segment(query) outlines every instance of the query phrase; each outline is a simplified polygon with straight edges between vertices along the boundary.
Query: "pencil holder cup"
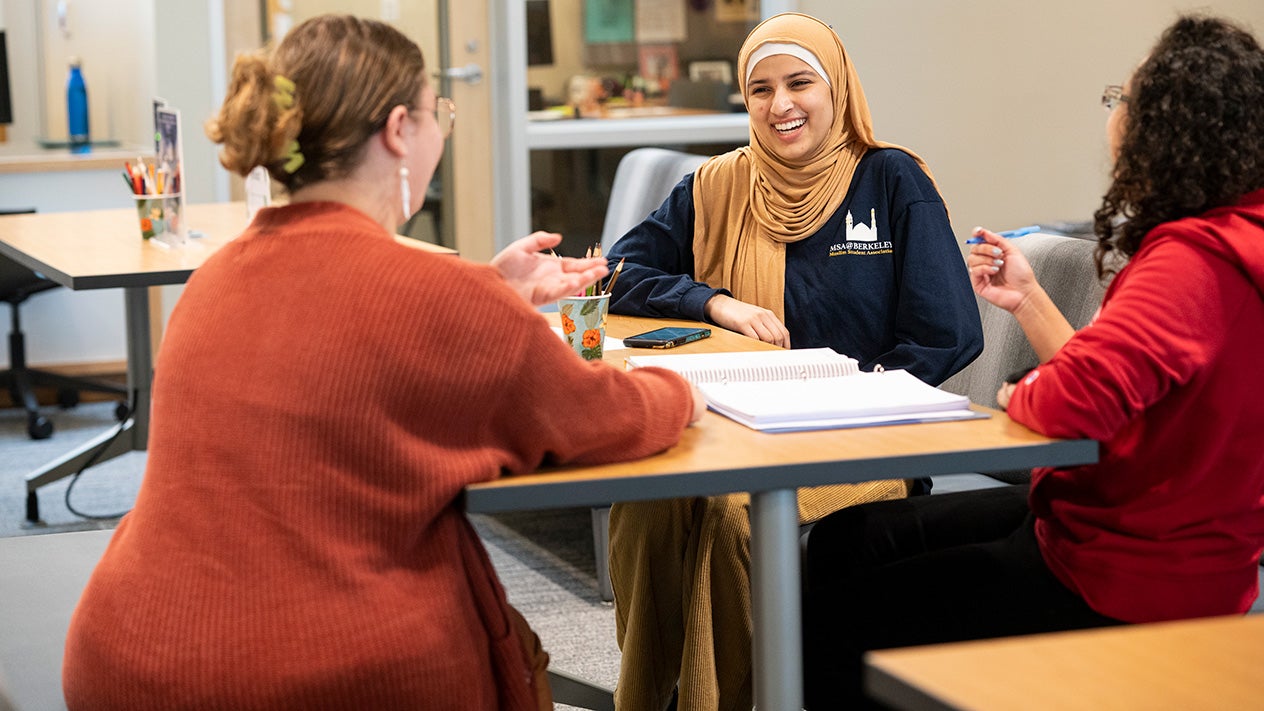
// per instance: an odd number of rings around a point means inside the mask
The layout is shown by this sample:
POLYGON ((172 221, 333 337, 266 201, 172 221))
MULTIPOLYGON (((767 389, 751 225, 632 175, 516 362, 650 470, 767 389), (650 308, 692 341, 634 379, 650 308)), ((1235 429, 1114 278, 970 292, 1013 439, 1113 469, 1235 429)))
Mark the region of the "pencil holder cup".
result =
POLYGON ((165 242, 172 242, 173 238, 181 234, 180 214, 180 193, 157 195, 134 195, 141 236, 146 240, 157 238, 165 242))
POLYGON ((143 239, 148 240, 163 233, 166 229, 166 215, 165 196, 159 195, 135 195, 134 198, 138 216, 140 232, 143 239))
POLYGON ((558 301, 558 305, 563 335, 574 351, 586 360, 602 360, 609 301, 610 296, 606 295, 564 297, 558 301))

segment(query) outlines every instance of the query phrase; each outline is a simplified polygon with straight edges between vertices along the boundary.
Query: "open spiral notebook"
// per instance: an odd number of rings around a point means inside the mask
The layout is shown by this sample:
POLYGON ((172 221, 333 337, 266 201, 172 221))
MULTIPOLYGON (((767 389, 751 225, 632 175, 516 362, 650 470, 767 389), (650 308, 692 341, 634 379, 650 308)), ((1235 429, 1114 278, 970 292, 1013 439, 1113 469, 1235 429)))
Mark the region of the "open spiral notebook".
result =
POLYGON ((988 415, 971 410, 968 398, 932 387, 904 370, 861 372, 857 361, 827 348, 796 350, 632 356, 627 359, 627 368, 660 367, 675 371, 698 386, 712 410, 755 430, 774 432, 845 428, 947 420, 983 418, 988 415))

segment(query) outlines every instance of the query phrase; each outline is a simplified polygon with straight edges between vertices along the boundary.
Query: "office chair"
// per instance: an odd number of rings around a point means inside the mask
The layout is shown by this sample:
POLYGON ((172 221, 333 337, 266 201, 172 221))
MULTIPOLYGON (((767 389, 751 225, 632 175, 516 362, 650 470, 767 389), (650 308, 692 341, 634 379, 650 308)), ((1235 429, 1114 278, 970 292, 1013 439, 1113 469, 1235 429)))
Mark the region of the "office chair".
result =
POLYGON ((709 157, 660 148, 644 147, 629 151, 620 161, 616 170, 603 226, 601 242, 604 253, 608 252, 615 242, 659 207, 681 179, 698 168, 709 157))
MULTIPOLYGON (((1105 289, 1097 277, 1094 256, 1097 243, 1090 233, 1056 234, 1051 232, 1026 235, 1014 242, 1028 259, 1037 278, 1054 303, 1076 330, 1089 324, 1100 305, 1105 289)), ((944 390, 968 396, 973 403, 995 408, 997 391, 1005 376, 1036 366, 1039 360, 1018 323, 1012 315, 976 296, 984 334, 984 350, 976 359, 941 385, 944 390)), ((1004 483, 1026 483, 1030 477, 1030 469, 962 476, 934 477, 933 494, 1004 483)))
MULTIPOLYGON (((39 405, 34 388, 41 386, 57 388, 57 403, 65 409, 78 404, 80 391, 102 392, 126 397, 128 391, 123 386, 88 378, 75 378, 28 367, 26 361, 24 333, 21 328, 20 305, 33 295, 60 286, 42 275, 0 254, 0 299, 9 304, 11 315, 11 327, 8 339, 9 370, 0 372, 0 384, 7 389, 14 404, 24 408, 28 415, 28 435, 35 440, 46 439, 52 435, 54 424, 39 412, 39 405)), ((115 413, 121 422, 128 414, 126 403, 119 403, 115 413)), ((0 215, 18 212, 34 212, 32 211, 0 211, 0 215)))
MULTIPOLYGON (((615 242, 659 207, 679 181, 686 175, 697 169, 709 157, 660 148, 646 147, 632 150, 621 159, 616 171, 603 227, 601 242, 604 254, 608 252, 615 242)), ((592 516, 597 582, 600 599, 607 602, 614 600, 608 569, 609 533, 608 528, 609 506, 593 507, 592 516)))

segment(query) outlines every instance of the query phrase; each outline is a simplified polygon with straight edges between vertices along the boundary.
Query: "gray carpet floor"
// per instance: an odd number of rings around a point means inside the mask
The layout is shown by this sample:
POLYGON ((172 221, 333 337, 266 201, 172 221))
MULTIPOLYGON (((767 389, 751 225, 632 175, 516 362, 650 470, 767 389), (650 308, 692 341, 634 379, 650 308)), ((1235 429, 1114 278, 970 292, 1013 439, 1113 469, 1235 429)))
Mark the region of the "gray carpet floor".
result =
MULTIPOLYGON (((511 600, 537 631, 552 659, 552 667, 613 689, 618 673, 619 654, 615 640, 613 608, 597 596, 589 509, 559 509, 492 516, 471 515, 511 600)), ((30 472, 115 426, 112 403, 88 403, 69 410, 45 409, 57 429, 50 439, 35 442, 27 438, 25 412, 14 408, 0 409, 0 536, 28 535, 114 527, 117 515, 132 505, 142 479, 147 454, 141 452, 130 453, 86 470, 71 490, 70 506, 81 513, 108 518, 93 521, 74 514, 65 501, 69 477, 39 489, 41 525, 25 525, 25 477, 30 472)), ((572 708, 559 704, 556 709, 572 708)))

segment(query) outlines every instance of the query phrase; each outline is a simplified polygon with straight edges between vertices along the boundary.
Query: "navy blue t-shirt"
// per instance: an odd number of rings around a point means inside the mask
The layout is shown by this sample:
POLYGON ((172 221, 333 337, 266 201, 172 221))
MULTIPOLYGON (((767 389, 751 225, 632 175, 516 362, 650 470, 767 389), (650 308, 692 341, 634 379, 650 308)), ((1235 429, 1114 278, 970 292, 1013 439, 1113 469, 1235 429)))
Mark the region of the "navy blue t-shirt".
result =
MULTIPOLYGON (((887 369, 906 369, 924 381, 937 385, 972 361, 983 349, 982 329, 968 274, 942 201, 931 181, 908 154, 896 149, 869 150, 858 164, 846 199, 815 235, 786 246, 784 313, 793 348, 828 347, 859 360, 864 371, 880 364, 887 369)), ((685 177, 656 211, 622 237, 608 253, 611 267, 627 258, 609 307, 614 313, 705 321, 704 304, 717 293, 730 293, 693 280, 693 174, 685 177)))

